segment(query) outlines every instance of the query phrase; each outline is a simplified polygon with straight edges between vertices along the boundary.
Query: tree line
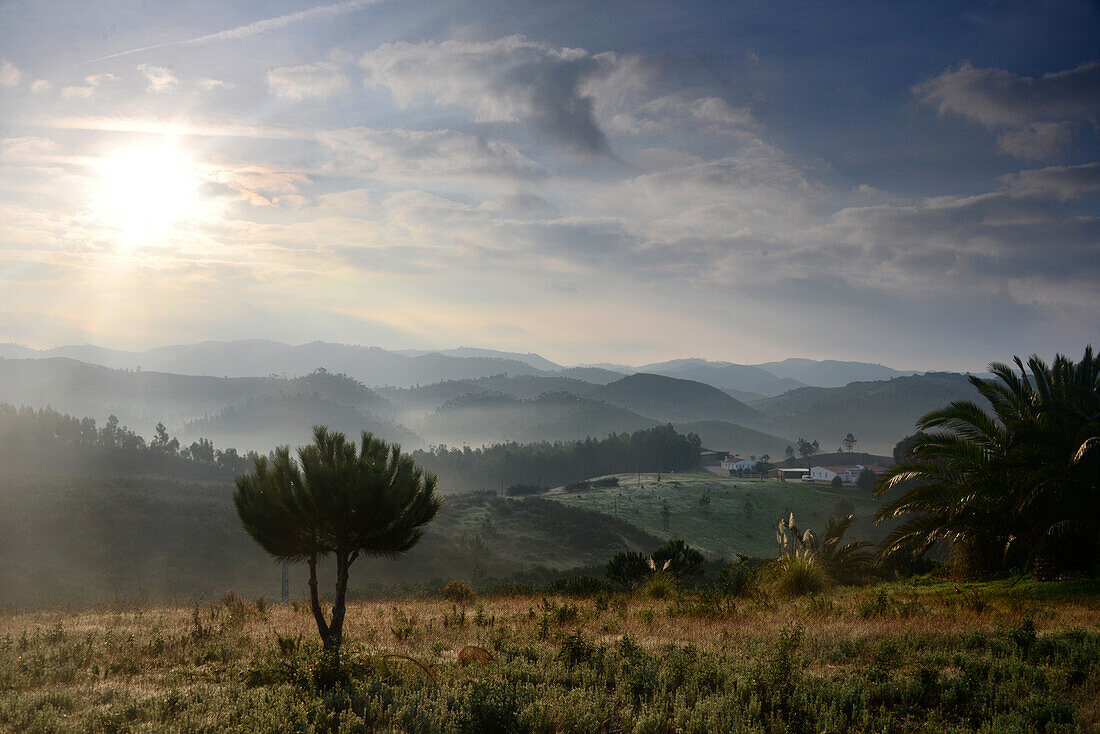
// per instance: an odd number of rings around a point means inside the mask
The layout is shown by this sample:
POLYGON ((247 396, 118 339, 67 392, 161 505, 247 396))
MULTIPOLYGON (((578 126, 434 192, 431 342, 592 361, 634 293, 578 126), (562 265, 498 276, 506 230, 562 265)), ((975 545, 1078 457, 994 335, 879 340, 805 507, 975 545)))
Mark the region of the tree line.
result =
POLYGON ((184 447, 177 438, 171 437, 162 423, 158 423, 150 441, 123 424, 112 414, 101 427, 92 417, 76 418, 49 408, 39 409, 0 403, 0 445, 6 454, 5 465, 6 470, 36 471, 46 469, 54 471, 158 473, 193 479, 229 479, 249 469, 253 462, 252 452, 242 456, 234 448, 218 449, 209 439, 201 438, 184 447))
POLYGON ((520 485, 548 487, 561 485, 607 474, 635 472, 682 471, 691 469, 698 465, 701 440, 695 433, 679 434, 670 424, 628 433, 614 434, 602 439, 589 438, 572 442, 506 443, 480 448, 450 448, 444 445, 412 452, 413 459, 420 465, 442 477, 452 489, 490 489, 520 485))

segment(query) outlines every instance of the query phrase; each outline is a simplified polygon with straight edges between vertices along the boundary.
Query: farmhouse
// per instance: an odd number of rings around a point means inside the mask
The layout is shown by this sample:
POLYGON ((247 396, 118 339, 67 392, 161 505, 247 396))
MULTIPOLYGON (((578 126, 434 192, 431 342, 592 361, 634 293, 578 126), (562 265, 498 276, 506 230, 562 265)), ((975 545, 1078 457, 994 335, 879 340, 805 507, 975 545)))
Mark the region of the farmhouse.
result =
POLYGON ((810 474, 814 481, 822 481, 831 482, 834 477, 839 477, 842 483, 855 484, 864 469, 869 469, 877 475, 881 475, 887 469, 877 465, 831 465, 829 466, 815 466, 810 469, 810 474))
POLYGON ((735 456, 727 458, 721 462, 721 468, 733 471, 750 471, 756 466, 756 461, 749 459, 742 459, 735 456))
POLYGON ((862 466, 841 466, 833 465, 831 466, 815 466, 810 469, 810 474, 814 481, 823 481, 830 482, 838 476, 843 483, 850 483, 854 484, 858 478, 859 474, 862 470, 862 466))

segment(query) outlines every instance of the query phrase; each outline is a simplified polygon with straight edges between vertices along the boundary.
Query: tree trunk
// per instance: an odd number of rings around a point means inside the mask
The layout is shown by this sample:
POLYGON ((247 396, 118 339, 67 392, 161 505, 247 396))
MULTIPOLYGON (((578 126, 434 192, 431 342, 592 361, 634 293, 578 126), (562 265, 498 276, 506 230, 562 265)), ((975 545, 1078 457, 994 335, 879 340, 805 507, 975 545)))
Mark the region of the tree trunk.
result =
POLYGON ((326 622, 323 611, 320 604, 318 593, 317 572, 316 574, 317 562, 316 555, 312 555, 308 562, 310 595, 311 607, 325 650, 331 649, 330 630, 329 626, 326 622))
POLYGON ((336 592, 334 600, 331 624, 329 630, 329 636, 332 641, 331 647, 337 656, 342 642, 342 630, 346 609, 346 592, 351 560, 346 554, 337 552, 337 577, 336 592))

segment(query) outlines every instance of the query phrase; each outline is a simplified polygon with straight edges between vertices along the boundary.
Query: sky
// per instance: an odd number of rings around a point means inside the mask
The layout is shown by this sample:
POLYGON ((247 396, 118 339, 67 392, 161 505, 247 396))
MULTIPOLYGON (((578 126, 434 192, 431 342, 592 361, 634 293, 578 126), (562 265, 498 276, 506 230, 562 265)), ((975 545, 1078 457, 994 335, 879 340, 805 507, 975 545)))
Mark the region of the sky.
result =
POLYGON ((319 340, 397 348, 480 347, 538 353, 559 363, 642 363, 691 356, 749 364, 789 357, 874 361, 899 368, 976 370, 1014 355, 1080 355, 1100 324, 1100 9, 1096 2, 530 2, 346 0, 342 2, 35 2, 0 2, 0 340, 42 348, 82 342, 131 350, 212 339, 263 338, 295 343, 319 340))

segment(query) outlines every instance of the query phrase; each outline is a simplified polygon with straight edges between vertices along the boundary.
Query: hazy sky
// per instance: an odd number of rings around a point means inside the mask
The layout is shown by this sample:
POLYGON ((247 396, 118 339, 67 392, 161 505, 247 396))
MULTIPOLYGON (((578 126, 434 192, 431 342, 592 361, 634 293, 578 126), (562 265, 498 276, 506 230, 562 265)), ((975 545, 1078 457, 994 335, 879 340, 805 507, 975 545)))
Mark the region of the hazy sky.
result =
POLYGON ((879 361, 897 367, 975 369, 1013 354, 1079 352, 1100 333, 1100 18, 1095 2, 866 3, 480 2, 51 2, 0 3, 0 339, 42 347, 81 342, 133 349, 207 339, 262 337, 297 343, 317 339, 397 348, 471 346, 538 352, 558 362, 647 362, 686 355, 750 363, 793 356, 879 361))

